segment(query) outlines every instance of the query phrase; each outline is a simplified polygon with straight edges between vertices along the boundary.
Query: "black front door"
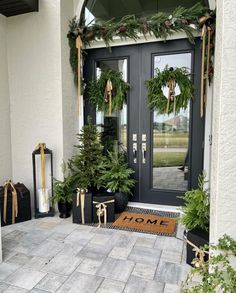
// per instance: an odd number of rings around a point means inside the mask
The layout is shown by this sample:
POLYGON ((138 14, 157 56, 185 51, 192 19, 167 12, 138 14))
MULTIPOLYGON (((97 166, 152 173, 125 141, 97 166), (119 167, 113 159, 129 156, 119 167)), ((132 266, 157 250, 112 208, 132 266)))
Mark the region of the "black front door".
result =
MULTIPOLYGON (((92 79, 98 78, 102 68, 109 68, 121 71, 124 79, 130 83, 131 87, 128 98, 128 102, 120 113, 113 113, 111 117, 105 117, 103 113, 99 113, 85 100, 85 117, 89 115, 93 117, 95 123, 107 128, 107 144, 111 137, 115 137, 126 151, 129 164, 135 171, 136 186, 133 199, 135 201, 168 205, 179 205, 182 201, 177 197, 197 185, 197 178, 202 169, 204 123, 200 116, 198 90, 200 86, 200 41, 194 46, 186 40, 174 40, 176 41, 161 42, 112 48, 111 52, 107 49, 93 49, 87 50, 84 75, 86 84, 92 79), (187 67, 191 69, 196 90, 196 98, 189 105, 188 109, 182 111, 176 115, 160 115, 148 109, 147 102, 147 90, 144 82, 154 76, 156 68, 163 69, 166 65, 174 67, 187 67)), ((178 91, 178 85, 175 90, 178 91)))

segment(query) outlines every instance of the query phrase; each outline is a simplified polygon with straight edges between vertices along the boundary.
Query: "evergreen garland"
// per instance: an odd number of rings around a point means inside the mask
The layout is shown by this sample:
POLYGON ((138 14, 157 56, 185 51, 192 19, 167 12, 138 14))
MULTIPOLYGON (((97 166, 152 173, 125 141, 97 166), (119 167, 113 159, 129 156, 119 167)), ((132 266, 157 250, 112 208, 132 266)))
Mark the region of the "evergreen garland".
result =
POLYGON ((174 101, 171 101, 169 106, 168 113, 166 112, 167 108, 168 98, 164 95, 163 91, 163 87, 167 86, 168 82, 171 80, 175 80, 176 84, 178 85, 180 90, 180 94, 175 96, 176 103, 175 110, 176 113, 179 113, 181 109, 185 109, 188 107, 188 103, 191 98, 193 98, 194 92, 194 88, 192 82, 190 78, 191 74, 189 73, 188 69, 184 67, 180 68, 169 68, 167 65, 162 72, 157 67, 156 72, 156 76, 146 81, 146 85, 148 90, 148 104, 151 110, 154 110, 161 114, 168 114, 174 112, 174 101))
POLYGON ((201 3, 197 3, 192 8, 177 7, 171 14, 163 12, 159 12, 151 16, 144 18, 137 18, 133 15, 124 16, 121 20, 118 21, 114 19, 108 21, 96 22, 93 24, 86 26, 78 21, 75 16, 70 22, 68 35, 70 50, 70 61, 73 72, 75 76, 75 81, 77 81, 77 51, 75 41, 79 34, 85 47, 91 44, 92 41, 103 40, 107 47, 109 47, 111 42, 113 42, 114 38, 118 36, 122 39, 130 38, 129 39, 137 40, 142 33, 145 38, 148 35, 153 35, 157 38, 161 38, 165 40, 171 35, 176 32, 184 32, 187 36, 190 42, 194 44, 194 33, 200 30, 200 26, 198 21, 201 16, 205 15, 207 11, 205 7, 203 7, 201 3))
POLYGON ((101 72, 101 76, 98 80, 94 80, 89 83, 88 88, 89 99, 92 104, 97 107, 97 110, 100 111, 107 113, 109 112, 109 103, 105 101, 104 96, 107 81, 110 79, 112 83, 113 90, 112 91, 112 112, 114 111, 118 111, 122 110, 123 106, 123 104, 127 102, 127 92, 130 88, 130 85, 123 80, 122 77, 122 73, 118 71, 114 70, 105 70, 101 72))

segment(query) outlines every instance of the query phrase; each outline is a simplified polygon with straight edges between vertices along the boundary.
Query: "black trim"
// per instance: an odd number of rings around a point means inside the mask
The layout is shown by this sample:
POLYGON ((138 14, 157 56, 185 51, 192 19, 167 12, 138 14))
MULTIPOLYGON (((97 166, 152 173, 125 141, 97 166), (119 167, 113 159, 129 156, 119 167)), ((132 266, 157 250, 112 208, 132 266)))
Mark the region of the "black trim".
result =
POLYGON ((39 0, 0 0, 0 13, 7 17, 9 17, 26 13, 39 11, 39 0))

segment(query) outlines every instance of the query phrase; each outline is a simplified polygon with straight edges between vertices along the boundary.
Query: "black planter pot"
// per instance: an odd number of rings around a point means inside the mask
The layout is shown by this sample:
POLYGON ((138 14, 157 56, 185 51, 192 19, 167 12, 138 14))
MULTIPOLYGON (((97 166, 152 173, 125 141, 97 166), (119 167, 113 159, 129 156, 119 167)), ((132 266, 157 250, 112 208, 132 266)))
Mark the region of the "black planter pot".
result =
POLYGON ((115 196, 115 213, 122 213, 125 209, 127 206, 129 199, 128 195, 127 195, 123 193, 119 192, 120 193, 115 193, 114 198, 115 196))
MULTIPOLYGON (((207 244, 209 244, 209 233, 205 231, 198 229, 195 229, 188 231, 185 235, 188 241, 189 241, 198 247, 202 247, 207 244)), ((193 247, 189 244, 187 242, 187 264, 194 266, 191 264, 195 256, 195 252, 193 251, 193 247)), ((205 261, 209 260, 208 259, 208 255, 205 255, 205 261)))
POLYGON ((58 202, 58 209, 60 214, 59 217, 62 218, 66 218, 70 217, 71 214, 72 204, 67 202, 63 203, 65 202, 58 202))

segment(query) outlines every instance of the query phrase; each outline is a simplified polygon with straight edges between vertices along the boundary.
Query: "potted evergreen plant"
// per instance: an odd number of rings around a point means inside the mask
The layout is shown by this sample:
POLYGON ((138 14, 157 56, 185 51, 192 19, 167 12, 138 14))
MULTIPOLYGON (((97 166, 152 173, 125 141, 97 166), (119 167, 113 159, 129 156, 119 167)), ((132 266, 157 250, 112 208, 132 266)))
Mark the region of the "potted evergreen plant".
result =
POLYGON ((62 166, 63 178, 64 176, 63 181, 58 180, 54 178, 54 193, 52 199, 53 203, 56 202, 58 203, 58 209, 60 214, 59 217, 62 218, 66 218, 70 217, 70 213, 72 208, 71 202, 72 204, 72 195, 74 188, 74 182, 73 178, 68 172, 67 167, 65 162, 63 162, 62 166))
MULTIPOLYGON (((198 182, 198 188, 190 191, 187 191, 184 195, 180 197, 185 201, 185 205, 181 207, 182 214, 180 218, 180 222, 185 226, 186 230, 185 236, 186 236, 188 241, 189 241, 198 247, 201 247, 209 243, 209 218, 210 210, 209 189, 205 188, 206 182, 206 177, 204 173, 203 175, 199 175, 198 182)), ((187 244, 187 263, 190 265, 195 257, 195 252, 193 251, 193 247, 189 244, 187 244)))
POLYGON ((105 157, 103 154, 103 147, 101 143, 100 136, 96 126, 92 124, 91 117, 88 117, 88 124, 83 127, 80 134, 77 135, 79 144, 75 146, 78 150, 78 154, 74 155, 69 161, 69 166, 73 179, 76 184, 76 187, 87 189, 93 193, 96 193, 100 186, 100 178, 105 167, 105 157))
POLYGON ((131 190, 135 184, 135 180, 130 177, 135 172, 131 168, 130 169, 124 159, 124 155, 117 152, 113 153, 108 152, 108 157, 106 165, 106 169, 103 171, 103 175, 100 179, 105 188, 110 191, 115 193, 115 212, 120 213, 124 211, 128 203, 129 194, 132 194, 131 190))

